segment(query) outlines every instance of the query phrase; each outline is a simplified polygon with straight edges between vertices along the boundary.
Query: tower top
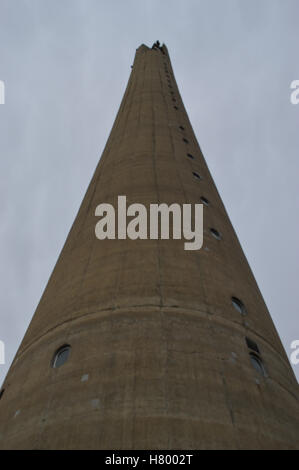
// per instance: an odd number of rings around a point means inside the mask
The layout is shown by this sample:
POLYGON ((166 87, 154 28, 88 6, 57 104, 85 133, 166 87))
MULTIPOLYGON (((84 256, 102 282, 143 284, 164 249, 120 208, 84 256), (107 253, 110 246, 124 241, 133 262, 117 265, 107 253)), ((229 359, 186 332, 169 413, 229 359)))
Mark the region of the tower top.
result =
MULTIPOLYGON (((161 51, 163 54, 167 54, 167 48, 165 44, 163 42, 162 46, 159 40, 155 41, 157 42, 154 42, 151 48, 153 50, 161 51)), ((149 50, 150 48, 146 45, 143 42, 137 49, 137 51, 140 49, 144 49, 149 50)))

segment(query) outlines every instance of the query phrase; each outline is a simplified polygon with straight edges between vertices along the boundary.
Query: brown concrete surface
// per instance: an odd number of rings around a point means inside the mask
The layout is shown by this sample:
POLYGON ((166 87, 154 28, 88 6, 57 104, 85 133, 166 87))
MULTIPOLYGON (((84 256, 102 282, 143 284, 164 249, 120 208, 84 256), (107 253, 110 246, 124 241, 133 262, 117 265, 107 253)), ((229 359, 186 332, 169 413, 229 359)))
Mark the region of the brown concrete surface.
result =
POLYGON ((279 338, 208 169, 188 118, 176 84, 167 50, 153 50, 143 45, 138 48, 128 85, 109 139, 54 270, 3 385, 4 392, 0 402, 0 449, 299 449, 299 387, 279 338), (128 203, 199 203, 201 195, 209 199, 210 206, 204 208, 204 247, 198 251, 184 251, 183 240, 98 240, 95 236, 95 207, 106 201, 117 207, 117 195, 127 195, 128 203), (252 366, 244 337, 248 337, 258 344, 267 374, 264 378, 252 366), (72 345, 68 361, 58 369, 51 367, 53 355, 62 344, 72 345), (247 315, 242 315, 231 305, 231 295, 240 298, 246 306, 247 315), (211 226, 223 233, 219 242, 209 232, 211 226), (193 170, 203 176, 200 181, 193 177, 193 170), (187 157, 190 152, 195 160, 187 157))

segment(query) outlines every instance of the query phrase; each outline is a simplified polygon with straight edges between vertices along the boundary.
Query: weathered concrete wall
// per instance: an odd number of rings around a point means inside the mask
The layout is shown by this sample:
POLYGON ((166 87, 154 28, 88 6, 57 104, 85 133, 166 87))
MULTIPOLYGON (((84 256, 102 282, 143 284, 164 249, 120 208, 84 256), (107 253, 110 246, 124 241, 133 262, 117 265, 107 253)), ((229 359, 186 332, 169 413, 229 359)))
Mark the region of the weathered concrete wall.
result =
POLYGON ((58 261, 3 386, 4 392, 0 402, 0 448, 51 449, 170 449, 253 448, 262 449, 299 448, 298 385, 271 319, 204 160, 179 94, 167 52, 141 46, 137 51, 132 73, 117 117, 103 154, 58 261), (127 195, 128 203, 199 203, 202 195, 210 201, 210 206, 204 208, 204 247, 198 251, 184 251, 183 240, 98 240, 95 236, 95 207, 102 202, 112 203, 116 208, 118 195, 127 195), (252 367, 245 336, 258 343, 267 373, 264 378, 252 367), (69 360, 58 370, 50 366, 56 348, 66 343, 72 345, 69 360), (247 310, 247 316, 240 315, 230 303, 233 295, 243 300, 247 310), (209 232, 210 226, 222 232, 222 240, 216 240, 209 232), (201 175, 201 180, 194 178, 193 171, 201 175), (188 152, 194 156, 193 160, 187 157, 188 152))

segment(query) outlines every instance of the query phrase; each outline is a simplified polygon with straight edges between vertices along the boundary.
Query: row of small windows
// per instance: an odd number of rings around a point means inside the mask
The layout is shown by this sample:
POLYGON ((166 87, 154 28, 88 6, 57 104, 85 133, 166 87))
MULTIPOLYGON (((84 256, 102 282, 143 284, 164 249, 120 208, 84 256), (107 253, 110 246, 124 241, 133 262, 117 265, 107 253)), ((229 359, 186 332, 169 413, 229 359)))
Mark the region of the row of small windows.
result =
MULTIPOLYGON (((222 237, 221 233, 217 230, 211 227, 210 232, 213 236, 215 239, 220 240, 222 239, 222 237)), ((200 199, 203 204, 209 207, 210 203, 206 198, 202 196, 200 199)), ((199 180, 203 179, 202 178, 197 172, 193 171, 192 173, 195 178, 199 180)), ((193 160, 194 160, 194 156, 192 154, 188 153, 187 152, 187 157, 193 160)), ((185 138, 181 139, 187 144, 190 142, 185 138)), ((184 130, 184 129, 183 125, 178 127, 182 130, 184 130)))
MULTIPOLYGON (((222 235, 219 231, 214 228, 210 228, 210 232, 215 239, 220 240, 222 239, 222 235)), ((209 206, 210 204, 209 200, 202 196, 200 199, 200 200, 205 206, 209 206)), ((198 173, 193 171, 192 173, 195 178, 199 180, 203 179, 202 178, 198 173)), ((194 156, 189 153, 187 153, 187 157, 191 158, 189 159, 194 159, 194 156)))
MULTIPOLYGON (((221 241, 222 237, 221 233, 217 230, 213 228, 211 228, 210 231, 214 238, 221 241)), ((203 204, 209 207, 210 203, 206 198, 202 196, 200 199, 203 204)), ((199 180, 203 179, 202 178, 197 172, 192 172, 194 177, 199 180)), ((194 160, 194 156, 192 154, 188 153, 187 152, 187 157, 193 160, 194 160)), ((187 144, 189 144, 189 141, 184 136, 182 140, 187 144)), ((184 131, 185 129, 184 127, 180 125, 179 128, 180 130, 184 131)), ((179 109, 176 107, 175 105, 175 109, 179 109)))
MULTIPOLYGON (((252 340, 246 337, 246 343, 248 348, 250 352, 249 353, 251 363, 257 372, 264 376, 267 376, 266 372, 258 345, 252 340)), ((247 311, 245 307, 245 306, 241 300, 235 297, 232 297, 231 300, 234 307, 239 313, 243 315, 247 315, 247 311)))
MULTIPOLYGON (((250 360, 252 365, 256 371, 263 375, 266 375, 264 366, 262 360, 260 356, 260 352, 257 344, 248 338, 246 338, 246 342, 249 349, 251 350, 250 355, 250 360)), ((232 297, 231 300, 234 307, 240 314, 245 315, 248 313, 242 301, 236 297, 232 297)), ((220 240, 222 239, 222 235, 219 231, 213 228, 210 228, 210 232, 215 239, 220 240)), ((210 204, 209 200, 201 195, 200 201, 206 206, 209 206, 210 204)), ((193 176, 198 179, 202 179, 199 173, 193 172, 193 176)), ((194 156, 187 152, 187 157, 193 160, 194 156)), ((183 140, 187 145, 189 142, 184 136, 183 140)), ((179 129, 183 131, 185 130, 183 126, 179 125, 179 129)))
MULTIPOLYGON (((166 63, 165 66, 164 66, 167 79, 168 85, 168 86, 171 90, 172 88, 170 77, 167 66, 166 67, 166 63)), ((176 100, 174 96, 173 97, 174 93, 175 92, 171 91, 170 92, 172 96, 172 101, 175 102, 176 102, 176 100)), ((178 110, 178 108, 175 104, 174 109, 177 110, 178 110)))
MULTIPOLYGON (((164 64, 165 73, 167 78, 168 86, 171 90, 172 88, 171 81, 167 66, 168 65, 164 64)), ((173 102, 176 102, 176 100, 174 97, 172 98, 173 102)), ((178 110, 178 107, 176 106, 173 107, 175 108, 173 109, 178 110)), ((173 95, 174 95, 174 92, 173 91, 169 92, 173 95)))
MULTIPOLYGON (((261 375, 266 376, 265 368, 262 360, 260 351, 258 345, 252 340, 246 337, 246 343, 249 350, 250 361, 255 370, 261 374, 261 375)), ((67 362, 70 354, 71 346, 66 344, 59 348, 56 352, 52 361, 52 368, 58 368, 67 362)), ((232 300, 234 306, 237 299, 233 297, 232 300)), ((4 388, 0 393, 0 400, 4 392, 4 388)), ((240 301, 237 302, 240 303, 240 301)))
MULTIPOLYGON (((217 230, 213 228, 211 228, 210 231, 214 238, 218 239, 216 240, 221 240, 222 238, 222 237, 221 233, 217 230)), ((205 206, 209 206, 210 204, 209 200, 206 198, 202 196, 200 199, 200 200, 205 206)), ((199 180, 203 179, 202 178, 197 172, 192 172, 194 177, 199 180)), ((187 152, 187 157, 191 159, 194 159, 194 157, 192 154, 188 153, 187 152)), ((182 139, 184 140, 188 142, 186 139, 182 139)))

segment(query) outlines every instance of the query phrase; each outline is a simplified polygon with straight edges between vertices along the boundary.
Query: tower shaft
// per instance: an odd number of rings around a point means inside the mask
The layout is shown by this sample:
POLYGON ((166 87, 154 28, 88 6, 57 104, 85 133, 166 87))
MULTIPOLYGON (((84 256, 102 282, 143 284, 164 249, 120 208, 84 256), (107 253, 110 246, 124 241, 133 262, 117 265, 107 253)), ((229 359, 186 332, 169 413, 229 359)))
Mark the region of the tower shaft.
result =
POLYGON ((137 50, 128 85, 108 141, 53 272, 3 385, 4 392, 0 401, 0 448, 27 449, 260 449, 298 448, 299 436, 298 407, 298 385, 265 304, 229 219, 194 134, 177 87, 166 46, 150 49, 143 45, 137 50), (98 240, 95 235, 95 209, 99 203, 108 203, 116 207, 118 195, 126 195, 128 204, 141 203, 147 207, 154 203, 199 204, 202 196, 208 205, 204 206, 204 247, 198 251, 184 251, 183 240, 108 240, 98 240), (64 345, 70 347, 68 360, 60 367, 53 367, 54 354, 64 345))

